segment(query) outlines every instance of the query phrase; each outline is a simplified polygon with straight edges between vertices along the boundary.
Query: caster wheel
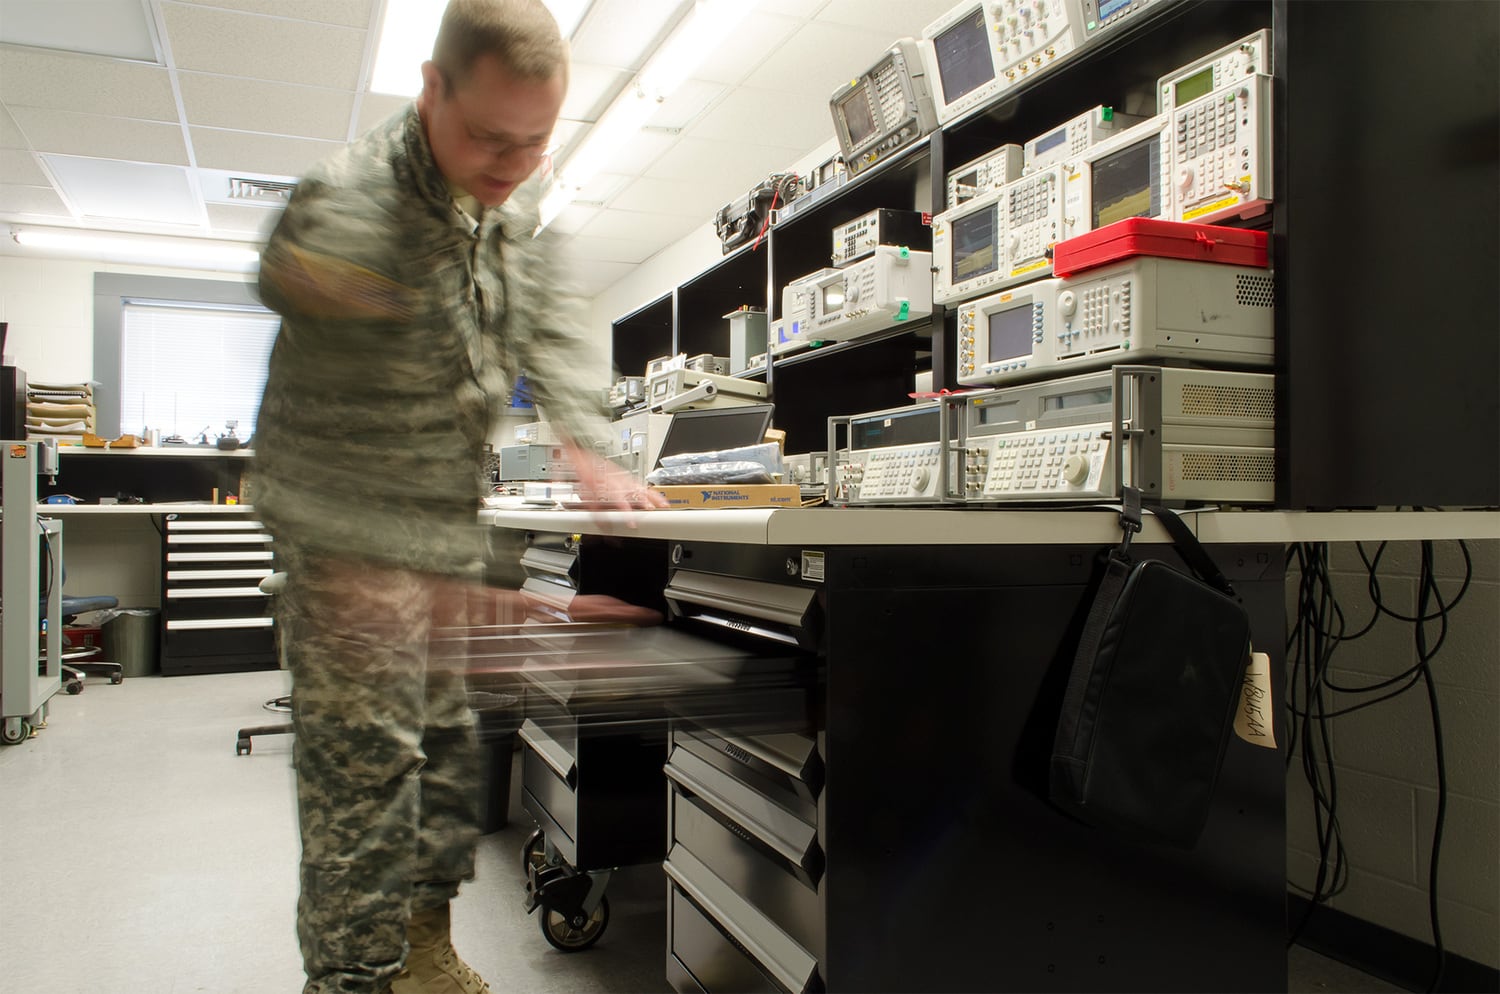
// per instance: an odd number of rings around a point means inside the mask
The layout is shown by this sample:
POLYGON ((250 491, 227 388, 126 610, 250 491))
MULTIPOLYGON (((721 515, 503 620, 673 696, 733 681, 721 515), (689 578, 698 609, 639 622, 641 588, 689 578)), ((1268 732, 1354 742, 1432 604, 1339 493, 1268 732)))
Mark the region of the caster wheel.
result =
POLYGON ((21 719, 13 723, 9 721, 0 724, 0 743, 7 745, 16 745, 26 740, 32 733, 33 728, 30 722, 25 719, 21 719))
POLYGON ((542 829, 537 829, 526 839, 521 849, 521 867, 523 876, 529 876, 530 871, 534 868, 539 869, 546 865, 546 841, 542 829))
POLYGON ((111 675, 110 680, 111 684, 118 685, 123 682, 123 675, 117 673, 111 675))
POLYGON ((77 695, 83 692, 84 688, 82 681, 69 681, 65 686, 66 692, 70 695, 77 695))
POLYGON ((236 755, 247 755, 251 753, 251 740, 248 738, 238 738, 236 744, 236 755))
POLYGON ((607 895, 590 916, 569 921, 562 913, 544 908, 539 923, 545 939, 555 948, 563 952, 574 952, 587 949, 598 941, 606 929, 609 919, 609 905, 607 895))

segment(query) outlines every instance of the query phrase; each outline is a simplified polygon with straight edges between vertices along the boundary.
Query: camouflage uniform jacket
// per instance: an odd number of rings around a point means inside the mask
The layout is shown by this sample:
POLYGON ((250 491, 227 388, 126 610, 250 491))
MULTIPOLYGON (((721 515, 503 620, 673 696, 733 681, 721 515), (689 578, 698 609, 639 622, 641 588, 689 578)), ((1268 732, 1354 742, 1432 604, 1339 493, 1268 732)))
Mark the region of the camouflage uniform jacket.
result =
POLYGON ((537 229, 536 182, 524 183, 502 207, 486 210, 477 225, 455 205, 413 104, 303 177, 262 255, 260 289, 263 302, 282 316, 256 429, 252 503, 277 540, 310 552, 365 559, 406 568, 450 572, 472 566, 482 546, 476 511, 482 493, 482 445, 517 374, 523 370, 550 422, 586 447, 599 431, 598 406, 575 382, 587 363, 576 296, 563 291, 553 254, 537 229))

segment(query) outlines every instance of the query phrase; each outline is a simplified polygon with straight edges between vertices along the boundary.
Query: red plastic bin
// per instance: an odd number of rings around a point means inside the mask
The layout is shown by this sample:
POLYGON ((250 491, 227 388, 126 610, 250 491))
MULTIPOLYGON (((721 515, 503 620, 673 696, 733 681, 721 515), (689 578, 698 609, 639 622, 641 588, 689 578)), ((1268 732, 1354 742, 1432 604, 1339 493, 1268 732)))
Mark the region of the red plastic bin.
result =
POLYGON ((1139 255, 1173 258, 1259 268, 1269 268, 1268 237, 1265 232, 1231 227, 1141 218, 1128 218, 1088 233, 1056 243, 1053 262, 1054 275, 1063 277, 1139 255))

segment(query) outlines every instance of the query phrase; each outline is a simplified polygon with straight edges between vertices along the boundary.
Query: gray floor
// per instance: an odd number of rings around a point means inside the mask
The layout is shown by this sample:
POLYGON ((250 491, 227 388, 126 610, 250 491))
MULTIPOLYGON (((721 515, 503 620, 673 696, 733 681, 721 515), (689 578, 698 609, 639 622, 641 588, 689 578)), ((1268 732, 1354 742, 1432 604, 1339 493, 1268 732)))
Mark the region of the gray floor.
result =
MULTIPOLYGON (((93 678, 81 696, 55 696, 48 725, 33 739, 0 752, 0 990, 57 994, 292 994, 303 982, 292 924, 297 863, 289 737, 257 739, 251 756, 234 755, 236 728, 275 721, 258 704, 286 690, 285 673, 262 672, 192 677, 128 679, 118 687, 93 678)), ((596 948, 564 955, 546 945, 535 919, 524 914, 517 852, 530 827, 515 803, 512 825, 481 839, 478 873, 454 905, 456 946, 499 992, 664 992, 664 886, 658 866, 622 870, 610 885, 611 923, 596 948)), ((1397 991, 1387 984, 1300 948, 1291 956, 1291 992, 1397 991)))

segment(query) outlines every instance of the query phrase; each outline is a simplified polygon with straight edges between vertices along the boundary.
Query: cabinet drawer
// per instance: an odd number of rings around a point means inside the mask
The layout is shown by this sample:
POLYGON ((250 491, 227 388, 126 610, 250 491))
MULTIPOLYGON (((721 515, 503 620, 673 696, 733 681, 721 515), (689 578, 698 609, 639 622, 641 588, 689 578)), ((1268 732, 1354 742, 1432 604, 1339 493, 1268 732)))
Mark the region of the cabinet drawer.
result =
POLYGON ((820 990, 821 984, 815 957, 710 871, 702 862, 679 846, 674 846, 663 865, 668 878, 668 959, 676 959, 702 989, 711 992, 805 992, 820 990))
POLYGON ((810 951, 821 956, 824 946, 819 896, 805 869, 790 862, 745 826, 714 807, 704 797, 687 794, 674 782, 671 791, 671 842, 696 856, 718 877, 810 951))
MULTIPOLYGON (((523 722, 520 734, 523 744, 523 782, 525 790, 545 811, 546 815, 571 841, 577 839, 577 799, 576 790, 577 766, 570 755, 528 719, 523 722)), ((561 846, 561 840, 553 840, 561 846)))
POLYGON ((691 762, 707 765, 809 824, 817 824, 817 799, 821 791, 823 775, 822 762, 811 739, 806 739, 807 751, 798 762, 778 756, 761 747, 763 736, 717 735, 696 726, 674 721, 671 741, 673 757, 680 755, 693 757, 678 764, 684 766, 691 762))

